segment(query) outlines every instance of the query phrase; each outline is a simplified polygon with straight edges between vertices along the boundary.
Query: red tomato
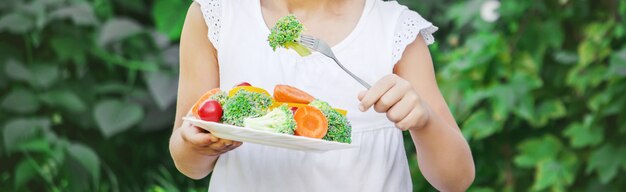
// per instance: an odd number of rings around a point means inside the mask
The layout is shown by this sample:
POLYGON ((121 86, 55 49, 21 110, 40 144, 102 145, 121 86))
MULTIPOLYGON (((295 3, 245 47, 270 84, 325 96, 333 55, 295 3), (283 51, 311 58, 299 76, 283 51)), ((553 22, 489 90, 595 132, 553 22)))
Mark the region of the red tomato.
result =
POLYGON ((298 107, 291 107, 290 109, 295 115, 296 110, 297 112, 298 107))
POLYGON ((251 84, 247 82, 243 82, 237 85, 238 86, 251 86, 251 84))
POLYGON ((218 122, 219 122, 222 116, 223 112, 222 108, 219 102, 215 100, 208 100, 199 108, 198 112, 199 118, 205 121, 218 122))

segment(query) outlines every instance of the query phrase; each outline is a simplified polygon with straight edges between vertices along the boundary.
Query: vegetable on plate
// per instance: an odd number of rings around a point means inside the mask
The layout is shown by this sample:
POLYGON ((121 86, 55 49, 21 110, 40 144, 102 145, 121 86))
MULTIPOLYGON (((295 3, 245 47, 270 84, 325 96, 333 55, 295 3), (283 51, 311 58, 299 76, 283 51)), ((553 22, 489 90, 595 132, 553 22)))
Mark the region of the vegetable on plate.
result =
POLYGON ((205 93, 196 101, 192 107, 192 113, 196 118, 200 118, 198 115, 198 111, 200 107, 201 107, 203 103, 210 99, 213 95, 217 93, 222 92, 219 88, 215 88, 210 90, 205 93))
POLYGON ((303 136, 307 137, 320 139, 324 137, 328 130, 328 122, 322 111, 321 111, 315 107, 311 106, 304 106, 298 108, 295 113, 294 118, 296 122, 297 126, 296 125, 295 135, 303 136))
POLYGON ((257 117, 250 117, 244 119, 244 126, 254 129, 272 132, 279 133, 289 134, 293 134, 296 127, 296 122, 294 118, 293 112, 285 105, 275 108, 268 113, 263 116, 257 117))
POLYGON ((314 97, 303 91, 294 87, 287 85, 276 85, 274 89, 274 99, 279 102, 296 103, 308 104, 309 103, 315 99, 314 97))
POLYGON ((344 143, 351 143, 351 126, 345 115, 347 111, 339 109, 332 108, 328 103, 315 98, 304 91, 288 85, 277 85, 274 90, 274 96, 270 95, 267 91, 259 87, 250 86, 249 83, 239 85, 226 92, 218 88, 212 89, 202 95, 192 108, 192 114, 197 118, 206 121, 215 122, 271 132, 320 139, 344 143))
POLYGON ((224 113, 221 119, 223 123, 239 126, 243 126, 243 119, 249 117, 256 117, 264 115, 267 113, 267 109, 271 106, 273 101, 272 102, 271 96, 256 92, 252 92, 245 89, 240 89, 235 93, 224 103, 223 107, 224 113))
POLYGON ((316 107, 321 110, 328 121, 328 131, 322 139, 330 141, 333 141, 345 143, 351 143, 351 129, 352 131, 351 125, 346 117, 342 115, 331 107, 328 103, 320 100, 315 100, 308 105, 316 107))
POLYGON ((198 113, 199 118, 206 121, 216 122, 220 122, 223 112, 221 105, 217 100, 207 100, 207 101, 203 103, 201 107, 199 108, 198 113))

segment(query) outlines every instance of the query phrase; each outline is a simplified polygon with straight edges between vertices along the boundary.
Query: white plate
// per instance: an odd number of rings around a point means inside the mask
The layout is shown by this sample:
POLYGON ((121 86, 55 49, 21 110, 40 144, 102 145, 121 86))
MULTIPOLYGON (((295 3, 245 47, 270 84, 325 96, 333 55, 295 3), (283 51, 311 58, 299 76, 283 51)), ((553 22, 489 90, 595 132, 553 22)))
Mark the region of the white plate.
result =
POLYGON ((264 131, 231 125, 205 121, 192 117, 184 117, 183 119, 191 124, 207 130, 217 137, 237 141, 253 143, 296 150, 314 152, 321 152, 333 150, 346 149, 357 147, 356 145, 311 138, 264 131))

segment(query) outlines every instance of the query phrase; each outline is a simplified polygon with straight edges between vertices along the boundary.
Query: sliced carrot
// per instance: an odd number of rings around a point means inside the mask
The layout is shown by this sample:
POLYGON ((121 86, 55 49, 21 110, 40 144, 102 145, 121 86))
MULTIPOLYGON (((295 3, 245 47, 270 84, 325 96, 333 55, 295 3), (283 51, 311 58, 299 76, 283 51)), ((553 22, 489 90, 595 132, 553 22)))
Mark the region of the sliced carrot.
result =
POLYGON ((212 89, 203 94, 195 103, 192 108, 192 113, 195 117, 199 118, 198 114, 198 110, 201 105, 213 95, 221 91, 220 88, 216 88, 212 89))
MULTIPOLYGON (((298 108, 304 106, 308 106, 307 104, 297 103, 289 103, 279 102, 275 101, 269 108, 269 109, 273 109, 280 106, 284 104, 287 104, 289 108, 294 107, 298 108)), ((336 111, 342 115, 345 116, 347 115, 347 111, 343 109, 336 108, 332 108, 336 111)))
POLYGON ((294 113, 294 118, 296 122, 296 129, 294 134, 297 135, 306 137, 322 139, 325 136, 328 130, 328 122, 324 114, 320 110, 315 107, 311 106, 304 106, 302 107, 298 107, 295 114, 294 113))
POLYGON ((239 90, 243 89, 247 91, 252 92, 260 93, 265 95, 270 96, 270 94, 265 90, 261 88, 252 86, 239 86, 232 88, 229 92, 229 97, 231 97, 236 94, 239 90))
POLYGON ((301 90, 291 86, 287 85, 276 85, 274 89, 274 99, 279 102, 299 103, 306 104, 307 104, 314 100, 315 98, 307 93, 301 90))

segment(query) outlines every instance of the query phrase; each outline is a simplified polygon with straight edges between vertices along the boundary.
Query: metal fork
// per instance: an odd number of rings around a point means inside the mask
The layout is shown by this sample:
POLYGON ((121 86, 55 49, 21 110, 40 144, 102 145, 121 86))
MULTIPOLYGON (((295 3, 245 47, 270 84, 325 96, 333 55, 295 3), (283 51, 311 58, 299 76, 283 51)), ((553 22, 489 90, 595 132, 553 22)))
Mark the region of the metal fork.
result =
POLYGON ((317 51, 322 54, 334 60, 337 65, 344 71, 357 81, 367 89, 369 89, 371 86, 366 82, 360 78, 344 67, 336 57, 328 44, 315 37, 307 35, 301 35, 300 38, 299 42, 306 47, 315 51, 317 51))

